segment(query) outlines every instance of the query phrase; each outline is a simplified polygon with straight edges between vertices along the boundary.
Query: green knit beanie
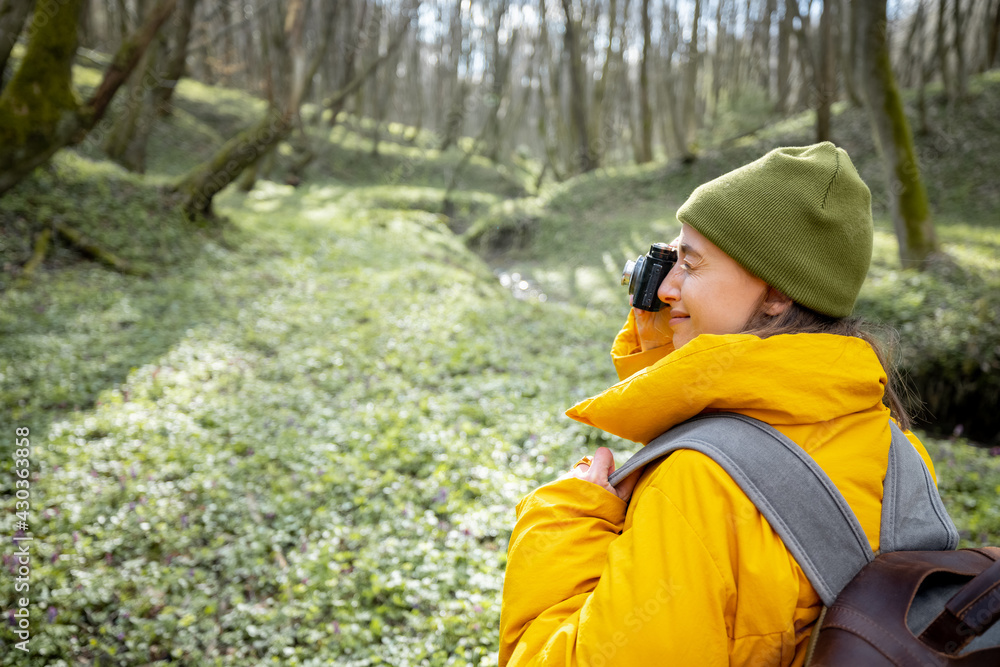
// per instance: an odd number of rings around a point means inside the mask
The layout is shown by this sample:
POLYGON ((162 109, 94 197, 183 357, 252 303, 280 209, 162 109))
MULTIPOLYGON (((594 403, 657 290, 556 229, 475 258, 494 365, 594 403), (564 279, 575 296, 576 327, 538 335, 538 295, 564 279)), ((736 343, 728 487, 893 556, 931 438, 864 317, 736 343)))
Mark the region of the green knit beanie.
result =
POLYGON ((870 192, 845 152, 828 141, 810 146, 774 149, 759 159, 698 187, 677 212, 677 219, 692 226, 750 272, 803 306, 833 317, 849 316, 871 262, 873 229, 870 192))

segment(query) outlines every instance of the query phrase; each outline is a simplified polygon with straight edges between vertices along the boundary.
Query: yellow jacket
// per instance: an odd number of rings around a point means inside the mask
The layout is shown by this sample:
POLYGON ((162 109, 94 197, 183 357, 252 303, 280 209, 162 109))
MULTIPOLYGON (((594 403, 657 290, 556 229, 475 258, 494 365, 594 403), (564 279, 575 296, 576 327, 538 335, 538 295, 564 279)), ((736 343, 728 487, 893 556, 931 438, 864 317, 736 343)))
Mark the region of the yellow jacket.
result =
MULTIPOLYGON (((574 478, 557 480, 530 493, 517 505, 517 521, 510 540, 501 611, 499 665, 801 665, 822 602, 778 536, 732 479, 705 454, 681 449, 660 464, 646 467, 628 504, 595 484, 574 478)), ((793 334, 761 339, 748 334, 702 335, 676 351, 669 347, 641 353, 631 315, 611 351, 621 382, 568 410, 568 416, 643 445, 676 424, 704 411, 734 411, 765 421, 803 447, 834 481, 859 519, 873 549, 878 547, 882 489, 890 441, 889 412, 881 403, 886 377, 871 347, 861 339, 825 334, 793 334)), ((927 452, 914 436, 908 436, 934 474, 927 452)))

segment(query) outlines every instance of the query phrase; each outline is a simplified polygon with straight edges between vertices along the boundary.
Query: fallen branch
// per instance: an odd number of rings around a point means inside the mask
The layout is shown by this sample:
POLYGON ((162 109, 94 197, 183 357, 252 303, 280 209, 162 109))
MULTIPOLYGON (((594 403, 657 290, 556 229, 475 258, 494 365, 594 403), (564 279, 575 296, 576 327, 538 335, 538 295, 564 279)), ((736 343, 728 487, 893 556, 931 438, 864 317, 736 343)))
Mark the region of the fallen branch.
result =
POLYGON ((56 222, 54 226, 56 231, 64 237, 71 245, 84 254, 119 271, 124 274, 148 277, 150 272, 134 266, 130 263, 118 257, 109 251, 101 247, 76 230, 61 222, 56 222))
POLYGON ((41 264, 48 251, 52 233, 51 228, 45 228, 36 238, 32 255, 22 268, 21 277, 25 281, 30 280, 38 266, 41 264))

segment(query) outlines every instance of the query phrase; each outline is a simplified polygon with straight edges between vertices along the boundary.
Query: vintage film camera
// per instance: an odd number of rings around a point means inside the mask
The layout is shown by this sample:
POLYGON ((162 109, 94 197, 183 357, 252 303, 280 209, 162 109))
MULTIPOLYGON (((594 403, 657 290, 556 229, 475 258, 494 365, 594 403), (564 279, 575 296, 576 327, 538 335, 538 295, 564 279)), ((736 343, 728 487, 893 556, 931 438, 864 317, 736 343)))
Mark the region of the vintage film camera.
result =
POLYGON ((657 296, 658 289, 663 280, 678 259, 677 252, 664 243, 654 243, 647 254, 636 259, 627 261, 623 269, 621 285, 628 285, 629 294, 633 296, 632 307, 652 312, 658 311, 666 305, 657 296))

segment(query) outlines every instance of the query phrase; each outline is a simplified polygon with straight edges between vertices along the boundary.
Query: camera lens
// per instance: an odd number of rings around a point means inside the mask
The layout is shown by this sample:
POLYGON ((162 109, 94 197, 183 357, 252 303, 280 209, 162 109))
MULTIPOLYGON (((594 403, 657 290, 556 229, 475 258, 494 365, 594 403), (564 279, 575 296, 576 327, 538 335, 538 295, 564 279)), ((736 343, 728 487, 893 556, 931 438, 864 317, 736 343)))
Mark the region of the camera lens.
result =
MULTIPOLYGON (((623 285, 630 284, 633 274, 635 268, 636 262, 632 260, 626 261, 622 274, 621 283, 623 285)), ((631 289, 629 291, 631 294, 631 289)))

